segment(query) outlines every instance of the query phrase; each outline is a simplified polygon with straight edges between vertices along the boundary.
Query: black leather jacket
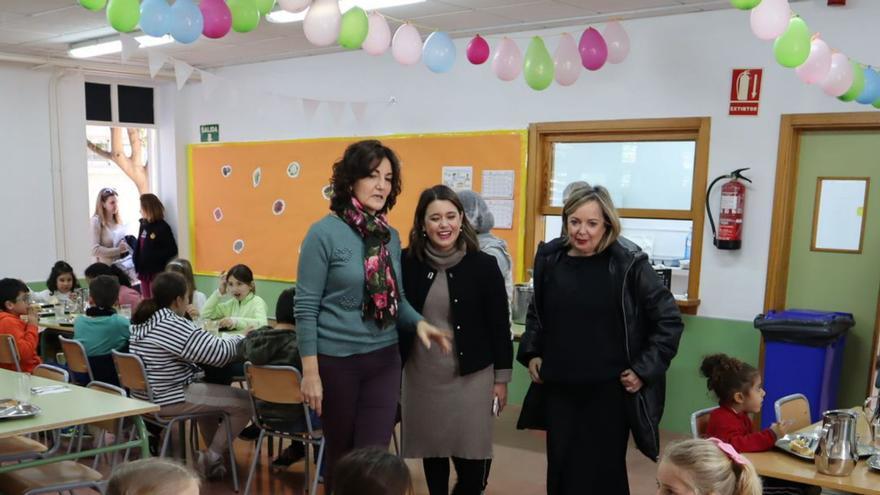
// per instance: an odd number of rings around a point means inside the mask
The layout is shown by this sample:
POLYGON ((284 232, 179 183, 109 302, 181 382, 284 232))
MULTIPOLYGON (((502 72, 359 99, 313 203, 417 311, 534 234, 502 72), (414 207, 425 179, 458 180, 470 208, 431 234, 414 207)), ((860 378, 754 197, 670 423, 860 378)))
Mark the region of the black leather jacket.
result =
MULTIPOLYGON (((620 295, 620 312, 629 367, 640 377, 644 384, 643 388, 635 394, 628 394, 627 409, 628 420, 637 446, 646 456, 656 461, 659 455, 659 424, 665 404, 665 375, 671 361, 676 354, 683 326, 680 313, 672 295, 654 271, 645 253, 629 240, 621 237, 610 246, 611 260, 609 264, 614 292, 620 295)), ((532 358, 543 356, 542 337, 544 331, 541 324, 544 313, 541 303, 548 274, 559 261, 567 248, 561 238, 539 246, 534 262, 534 296, 527 315, 526 330, 521 339, 516 359, 526 367, 532 358)), ((533 384, 524 402, 518 428, 544 429, 542 394, 539 386, 533 384)))

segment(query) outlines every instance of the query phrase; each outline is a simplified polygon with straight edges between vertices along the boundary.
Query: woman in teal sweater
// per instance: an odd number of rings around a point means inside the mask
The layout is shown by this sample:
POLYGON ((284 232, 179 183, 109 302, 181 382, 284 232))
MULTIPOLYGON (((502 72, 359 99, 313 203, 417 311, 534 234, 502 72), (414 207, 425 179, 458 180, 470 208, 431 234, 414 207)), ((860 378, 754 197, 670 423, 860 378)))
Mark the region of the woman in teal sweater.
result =
MULTIPOLYGON (((302 244, 298 269, 295 313, 300 351, 303 363, 303 400, 322 417, 327 448, 326 473, 332 475, 337 460, 353 449, 370 446, 388 447, 393 430, 400 393, 401 367, 397 332, 415 330, 426 348, 435 342, 448 352, 451 346, 448 335, 429 324, 406 301, 400 276, 400 242, 398 232, 388 225, 385 215, 394 205, 401 190, 400 165, 395 153, 376 140, 356 142, 347 148, 343 159, 333 165, 331 214, 312 225, 302 244)), ((332 492, 332 476, 325 476, 326 492, 332 492)))
POLYGON ((227 272, 221 273, 219 289, 210 296, 203 307, 201 314, 203 318, 211 320, 219 320, 219 327, 241 334, 267 325, 267 305, 263 299, 255 294, 255 285, 252 271, 245 265, 239 264, 234 266, 227 272))

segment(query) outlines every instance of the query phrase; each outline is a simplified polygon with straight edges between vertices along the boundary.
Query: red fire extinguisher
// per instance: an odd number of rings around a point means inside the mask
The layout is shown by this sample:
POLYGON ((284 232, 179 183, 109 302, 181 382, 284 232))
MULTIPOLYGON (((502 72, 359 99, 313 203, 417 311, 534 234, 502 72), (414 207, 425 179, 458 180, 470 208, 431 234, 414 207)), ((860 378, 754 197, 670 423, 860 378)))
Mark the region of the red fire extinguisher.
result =
POLYGON ((750 168, 740 168, 728 174, 717 177, 711 183, 706 194, 706 208, 713 234, 713 243, 718 249, 731 250, 740 249, 742 243, 743 215, 746 186, 740 179, 751 183, 750 179, 741 174, 750 168), (715 184, 723 179, 731 179, 723 184, 721 190, 720 212, 717 232, 709 201, 711 191, 715 184))

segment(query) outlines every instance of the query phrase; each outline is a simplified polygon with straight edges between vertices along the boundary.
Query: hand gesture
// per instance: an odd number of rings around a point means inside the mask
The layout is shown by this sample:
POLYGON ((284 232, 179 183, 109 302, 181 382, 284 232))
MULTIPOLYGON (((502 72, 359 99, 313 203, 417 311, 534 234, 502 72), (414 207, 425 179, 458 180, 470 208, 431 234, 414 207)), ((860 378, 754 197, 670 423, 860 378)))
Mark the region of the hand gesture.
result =
POLYGON ((620 381, 623 386, 627 392, 632 393, 636 393, 643 387, 643 383, 640 377, 631 369, 628 369, 621 373, 620 377, 620 381))
POLYGON ((425 348, 430 349, 432 341, 440 345, 444 354, 448 354, 452 349, 451 336, 449 332, 441 330, 430 324, 424 320, 418 322, 416 330, 418 336, 425 348))
POLYGON ((540 376, 540 372, 542 365, 542 357, 533 357, 529 362, 528 368, 529 372, 529 376, 534 383, 542 384, 543 382, 540 376))
POLYGON ((219 278, 219 285, 218 290, 221 295, 225 295, 226 293, 227 283, 227 279, 226 272, 224 271, 220 273, 219 278))

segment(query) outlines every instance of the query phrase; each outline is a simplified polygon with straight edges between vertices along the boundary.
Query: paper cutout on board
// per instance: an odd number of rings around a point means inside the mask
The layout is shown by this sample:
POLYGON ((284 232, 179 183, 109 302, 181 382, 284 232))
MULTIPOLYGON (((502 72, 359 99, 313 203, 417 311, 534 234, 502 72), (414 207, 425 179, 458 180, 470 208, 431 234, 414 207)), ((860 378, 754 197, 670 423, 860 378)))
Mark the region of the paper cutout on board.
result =
POLYGON ((258 187, 261 181, 261 176, 262 174, 260 166, 254 170, 254 171, 252 175, 252 183, 254 188, 258 187))
POLYGON ((515 177, 515 170, 484 170, 482 174, 482 197, 487 198, 513 199, 514 195, 515 177))
POLYGON ((223 177, 228 177, 231 175, 232 171, 232 166, 230 165, 223 165, 221 168, 221 173, 223 177))
POLYGON ((238 239, 233 242, 232 250, 237 254, 240 254, 244 249, 245 245, 244 241, 240 239, 238 239))
POLYGON ((287 169, 287 173, 288 177, 293 178, 297 178, 300 173, 301 167, 299 163, 294 161, 288 165, 287 169))
POLYGON ((219 207, 218 207, 213 210, 213 217, 215 221, 220 222, 223 218, 223 213, 221 208, 219 207))
POLYGON ((278 199, 273 203, 272 210, 274 215, 281 215, 284 211, 286 207, 286 204, 284 200, 278 199))
POLYGON ((322 190, 322 195, 324 199, 329 201, 331 199, 332 195, 332 185, 326 185, 322 190))
POLYGON ((492 214, 495 221, 494 228, 499 229, 511 229, 513 224, 514 200, 500 199, 485 199, 486 203, 489 210, 492 214))
POLYGON ((473 168, 470 166, 444 166, 442 169, 442 183, 455 191, 466 190, 472 190, 472 184, 473 168))

